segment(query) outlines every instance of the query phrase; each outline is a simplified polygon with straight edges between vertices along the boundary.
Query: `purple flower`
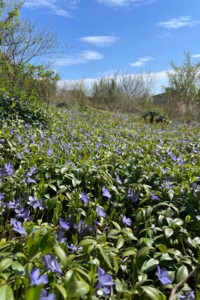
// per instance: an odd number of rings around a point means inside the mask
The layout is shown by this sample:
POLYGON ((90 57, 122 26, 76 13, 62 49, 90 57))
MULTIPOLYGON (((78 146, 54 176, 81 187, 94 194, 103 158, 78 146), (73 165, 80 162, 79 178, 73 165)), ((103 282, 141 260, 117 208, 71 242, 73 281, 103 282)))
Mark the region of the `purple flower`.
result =
POLYGON ((187 293, 186 291, 184 295, 178 295, 179 299, 188 300, 194 300, 195 298, 195 296, 194 291, 187 291, 187 293))
POLYGON ((79 234, 81 234, 83 231, 85 226, 84 225, 83 219, 82 221, 81 219, 75 227, 76 228, 77 228, 79 234))
POLYGON ((169 170, 163 168, 161 169, 163 174, 167 173, 168 171, 169 170))
POLYGON ((98 216, 105 218, 106 217, 106 213, 104 212, 103 208, 99 207, 98 206, 97 211, 98 216))
POLYGON ((58 230, 60 231, 55 232, 57 239, 58 242, 65 243, 67 239, 68 238, 63 237, 65 236, 65 232, 62 231, 62 230, 58 230))
POLYGON ((103 191, 102 196, 108 197, 106 198, 110 199, 111 197, 111 195, 109 191, 107 191, 109 190, 104 187, 102 187, 102 193, 103 191))
POLYGON ((29 196, 27 203, 34 208, 34 209, 39 207, 40 211, 41 210, 45 209, 42 207, 42 202, 41 198, 39 201, 35 196, 31 197, 33 196, 29 196))
POLYGON ((128 198, 134 203, 138 201, 138 196, 137 192, 133 189, 134 190, 129 189, 128 192, 128 198))
POLYGON ((59 275, 63 274, 62 273, 61 269, 60 268, 60 264, 57 263, 57 257, 55 255, 51 254, 47 255, 46 254, 43 258, 43 262, 47 270, 51 270, 53 272, 57 273, 59 275))
POLYGON ((113 281, 112 276, 106 273, 105 272, 102 268, 99 267, 98 270, 98 281, 97 288, 98 290, 101 289, 103 290, 103 295, 105 294, 109 294, 110 292, 110 287, 114 285, 115 283, 113 281))
POLYGON ((29 177, 28 178, 28 183, 36 183, 36 182, 33 178, 29 177))
POLYGON ((41 275, 40 277, 40 270, 39 268, 35 268, 32 272, 29 272, 30 282, 30 286, 36 286, 41 284, 45 284, 49 282, 48 281, 46 275, 41 275))
POLYGON ((131 222, 132 223, 130 218, 126 218, 126 216, 123 216, 122 221, 122 222, 128 226, 131 226, 131 222))
POLYGON ((43 289, 40 296, 40 300, 56 300, 56 297, 54 293, 50 293, 49 296, 47 291, 43 289))
POLYGON ((158 196, 151 192, 150 194, 153 201, 154 200, 160 200, 160 198, 158 196))
POLYGON ((172 281, 168 274, 169 272, 166 268, 162 268, 162 269, 158 266, 157 265, 157 270, 156 274, 158 278, 163 285, 170 283, 172 283, 172 281))
POLYGON ((72 242, 71 244, 67 246, 69 250, 70 249, 72 252, 73 253, 74 253, 81 249, 81 247, 75 246, 72 242))
POLYGON ((20 208, 20 204, 19 199, 17 199, 13 198, 13 201, 9 201, 7 204, 7 207, 11 209, 15 209, 15 212, 19 206, 20 208))
POLYGON ((14 227, 13 230, 21 234, 22 235, 23 233, 26 237, 27 235, 26 231, 24 227, 22 227, 22 223, 18 221, 15 219, 11 218, 10 224, 14 227))
POLYGON ((169 156, 173 161, 177 161, 177 157, 169 150, 167 150, 167 152, 169 156))
POLYGON ((29 176, 33 176, 31 175, 35 174, 36 170, 38 169, 34 167, 30 167, 30 168, 26 175, 29 176))
POLYGON ((50 156, 51 156, 51 155, 53 151, 50 147, 48 150, 47 148, 47 155, 50 156))
POLYGON ((5 163, 4 168, 5 166, 5 170, 8 176, 9 174, 9 176, 13 175, 14 171, 13 173, 13 165, 10 163, 5 163))
POLYGON ((65 221, 61 218, 59 218, 59 224, 62 229, 66 230, 66 231, 70 229, 71 225, 71 224, 68 220, 67 222, 65 221))
POLYGON ((85 204, 88 203, 89 200, 86 193, 84 192, 82 192, 81 197, 81 199, 85 204))
POLYGON ((0 195, 0 202, 4 197, 4 196, 1 192, 0 195))
POLYGON ((118 175, 116 176, 116 180, 118 184, 122 184, 122 181, 118 175))
POLYGON ((23 142, 22 141, 22 139, 19 133, 16 135, 16 136, 18 140, 19 143, 23 142))
POLYGON ((24 219, 24 220, 28 218, 30 214, 30 212, 28 208, 23 208, 20 204, 20 207, 16 209, 15 208, 16 216, 17 218, 21 218, 24 219))

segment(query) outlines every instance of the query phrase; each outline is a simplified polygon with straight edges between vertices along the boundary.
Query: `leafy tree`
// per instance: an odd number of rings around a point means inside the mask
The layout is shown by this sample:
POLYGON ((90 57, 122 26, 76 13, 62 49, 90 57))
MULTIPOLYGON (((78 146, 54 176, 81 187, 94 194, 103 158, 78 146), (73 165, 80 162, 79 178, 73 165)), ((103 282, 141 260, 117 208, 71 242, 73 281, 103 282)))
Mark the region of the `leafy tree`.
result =
POLYGON ((55 49, 59 49, 56 36, 49 30, 45 28, 37 29, 36 24, 28 20, 19 20, 19 13, 23 3, 9 0, 2 1, 0 0, 0 31, 1 35, 0 44, 0 90, 7 91, 15 95, 25 93, 27 97, 35 96, 49 103, 50 93, 56 94, 56 83, 59 77, 54 71, 49 70, 49 67, 42 64, 38 61, 39 58, 60 52, 55 49))
POLYGON ((166 88, 166 92, 169 94, 172 99, 180 103, 189 104, 195 104, 200 101, 199 100, 200 80, 200 63, 193 63, 189 52, 184 52, 184 61, 182 65, 181 66, 177 66, 174 62, 171 62, 172 69, 173 70, 167 73, 168 76, 169 86, 170 87, 166 88))

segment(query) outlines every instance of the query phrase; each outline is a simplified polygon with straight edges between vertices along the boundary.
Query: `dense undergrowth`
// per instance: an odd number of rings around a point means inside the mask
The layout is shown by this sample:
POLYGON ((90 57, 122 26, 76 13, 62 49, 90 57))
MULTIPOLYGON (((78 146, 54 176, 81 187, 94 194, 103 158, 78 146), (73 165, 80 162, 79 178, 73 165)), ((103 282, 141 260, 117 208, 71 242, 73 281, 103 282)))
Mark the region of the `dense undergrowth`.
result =
POLYGON ((1 103, 0 140, 0 299, 52 300, 57 299, 148 299, 157 300, 168 299, 175 286, 173 299, 199 299, 200 213, 200 128, 198 124, 145 124, 130 115, 114 114, 88 109, 79 110, 74 108, 57 111, 47 110, 38 107, 31 112, 23 103, 15 102, 5 95, 1 103), (6 101, 10 101, 12 105, 2 105, 6 101))

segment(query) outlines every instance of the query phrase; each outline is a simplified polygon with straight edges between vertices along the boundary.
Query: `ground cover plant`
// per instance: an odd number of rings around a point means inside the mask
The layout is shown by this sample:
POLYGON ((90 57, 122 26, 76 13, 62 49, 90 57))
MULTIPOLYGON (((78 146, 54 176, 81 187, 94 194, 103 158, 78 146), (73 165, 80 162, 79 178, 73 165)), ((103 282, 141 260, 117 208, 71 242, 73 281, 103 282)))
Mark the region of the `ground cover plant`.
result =
POLYGON ((129 115, 115 114, 89 109, 81 110, 70 108, 59 111, 37 109, 33 119, 29 119, 32 112, 20 104, 15 104, 16 99, 9 99, 10 107, 1 104, 0 140, 0 299, 52 300, 57 299, 146 299, 158 300, 171 299, 199 299, 200 213, 200 132, 198 124, 146 124, 129 115), (20 107, 20 115, 15 111, 20 107))

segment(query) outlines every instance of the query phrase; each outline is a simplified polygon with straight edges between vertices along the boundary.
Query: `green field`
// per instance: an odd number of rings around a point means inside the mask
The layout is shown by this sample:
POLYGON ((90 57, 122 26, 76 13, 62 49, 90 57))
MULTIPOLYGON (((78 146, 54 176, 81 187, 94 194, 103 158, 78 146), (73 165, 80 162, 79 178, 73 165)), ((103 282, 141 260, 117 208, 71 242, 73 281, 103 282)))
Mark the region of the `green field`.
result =
POLYGON ((174 122, 167 124, 149 124, 132 115, 110 113, 89 109, 80 110, 73 108, 60 111, 38 109, 35 113, 22 109, 17 115, 15 105, 12 101, 9 114, 2 113, 0 124, 0 300, 24 299, 28 300, 79 299, 142 299, 161 300, 170 299, 200 299, 200 273, 199 269, 200 253, 200 124, 181 124, 174 122))

